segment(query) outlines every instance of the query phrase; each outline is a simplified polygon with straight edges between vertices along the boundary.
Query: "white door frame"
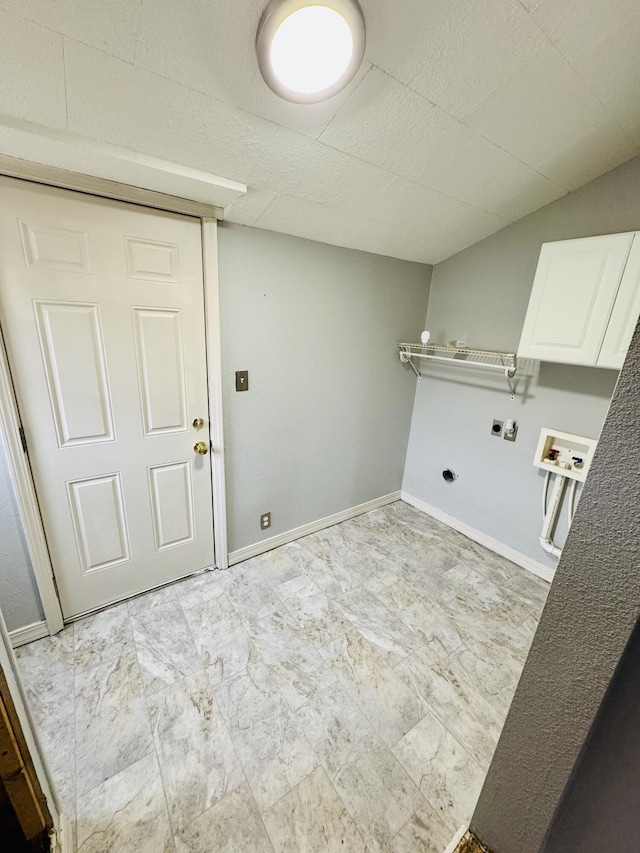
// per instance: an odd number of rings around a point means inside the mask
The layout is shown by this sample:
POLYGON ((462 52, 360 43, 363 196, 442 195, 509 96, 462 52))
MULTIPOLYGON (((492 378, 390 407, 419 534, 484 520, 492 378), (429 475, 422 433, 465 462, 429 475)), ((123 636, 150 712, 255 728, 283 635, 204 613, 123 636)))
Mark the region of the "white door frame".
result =
MULTIPOLYGON (((211 453, 215 564, 218 569, 228 568, 227 530, 222 397, 222 377, 217 234, 217 220, 223 217, 220 208, 135 187, 25 161, 19 161, 19 171, 15 166, 16 160, 0 155, 0 174, 53 186, 200 218, 202 233, 209 412, 212 447, 211 453)), ((64 622, 29 460, 23 449, 20 433, 21 421, 6 351, 0 329, 0 437, 4 444, 26 542, 49 634, 55 634, 63 628, 64 622)))
POLYGON ((71 853, 73 833, 71 824, 67 816, 63 814, 60 804, 35 728, 11 644, 10 636, 3 617, 0 612, 0 665, 4 673, 12 700, 18 717, 34 768, 52 818, 57 844, 52 846, 52 851, 63 853, 71 853))
POLYGON ((220 298, 217 232, 217 219, 202 218, 202 236, 205 312, 205 330, 209 400, 209 414, 211 445, 210 457, 211 461, 214 530, 214 549, 217 569, 228 569, 226 490, 224 444, 222 378, 220 298))

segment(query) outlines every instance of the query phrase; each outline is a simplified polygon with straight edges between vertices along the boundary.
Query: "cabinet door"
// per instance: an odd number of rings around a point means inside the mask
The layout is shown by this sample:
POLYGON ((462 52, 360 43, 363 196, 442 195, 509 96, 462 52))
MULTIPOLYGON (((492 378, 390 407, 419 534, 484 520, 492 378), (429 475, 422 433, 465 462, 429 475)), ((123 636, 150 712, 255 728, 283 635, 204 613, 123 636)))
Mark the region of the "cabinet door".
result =
POLYGON ((518 352, 519 356, 547 361, 589 365, 596 365, 600 350, 634 234, 631 232, 543 244, 541 251, 518 352))
POLYGON ((623 364, 625 356, 640 314, 640 234, 636 234, 618 291, 598 360, 598 366, 620 369, 623 364))

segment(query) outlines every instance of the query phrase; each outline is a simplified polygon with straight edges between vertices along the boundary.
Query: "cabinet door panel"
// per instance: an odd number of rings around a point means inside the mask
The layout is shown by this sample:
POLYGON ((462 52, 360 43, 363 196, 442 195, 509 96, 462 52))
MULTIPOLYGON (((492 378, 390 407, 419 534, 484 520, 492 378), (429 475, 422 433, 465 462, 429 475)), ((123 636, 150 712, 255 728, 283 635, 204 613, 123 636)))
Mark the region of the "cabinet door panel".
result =
POLYGON ((640 234, 636 234, 618 291, 598 360, 598 366, 621 369, 640 313, 640 234))
POLYGON ((518 352, 518 356, 556 362, 590 365, 596 364, 634 233, 627 233, 543 244, 541 251, 518 352))

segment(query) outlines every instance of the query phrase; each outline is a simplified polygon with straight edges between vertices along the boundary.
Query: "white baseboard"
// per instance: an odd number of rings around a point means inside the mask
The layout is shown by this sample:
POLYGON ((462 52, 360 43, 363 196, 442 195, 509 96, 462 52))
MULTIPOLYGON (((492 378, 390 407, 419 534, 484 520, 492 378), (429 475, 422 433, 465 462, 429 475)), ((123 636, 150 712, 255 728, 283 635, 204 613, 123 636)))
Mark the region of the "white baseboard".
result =
POLYGON ((72 821, 64 812, 59 815, 59 827, 57 832, 52 833, 51 838, 51 853, 73 853, 74 849, 74 831, 72 821))
POLYGON ((527 556, 483 532, 431 505, 403 491, 400 496, 402 500, 461 533, 492 551, 506 558, 548 582, 551 583, 555 574, 555 570, 527 556))
POLYGON ((293 529, 229 553, 228 557, 229 565, 239 563, 300 538, 375 509, 400 500, 401 494, 400 490, 347 509, 332 515, 293 529))
POLYGON ((456 833, 444 852, 445 853, 455 853, 460 843, 465 835, 467 831, 466 825, 463 825, 456 833))
POLYGON ((9 636, 13 649, 23 645, 45 637, 50 635, 46 620, 35 622, 18 629, 9 632, 9 636))

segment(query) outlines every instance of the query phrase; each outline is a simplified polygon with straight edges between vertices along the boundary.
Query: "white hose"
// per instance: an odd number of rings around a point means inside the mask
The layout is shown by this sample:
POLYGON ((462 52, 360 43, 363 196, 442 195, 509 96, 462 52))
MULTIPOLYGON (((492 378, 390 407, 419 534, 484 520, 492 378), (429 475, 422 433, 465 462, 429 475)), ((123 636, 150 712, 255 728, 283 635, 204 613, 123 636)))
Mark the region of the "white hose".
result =
POLYGON ((542 511, 543 521, 546 516, 547 508, 547 504, 548 488, 551 476, 551 471, 546 471, 542 495, 542 511))
POLYGON ((572 521, 575 514, 575 503, 578 481, 573 479, 569 495, 568 506, 568 524, 570 528, 572 521))

